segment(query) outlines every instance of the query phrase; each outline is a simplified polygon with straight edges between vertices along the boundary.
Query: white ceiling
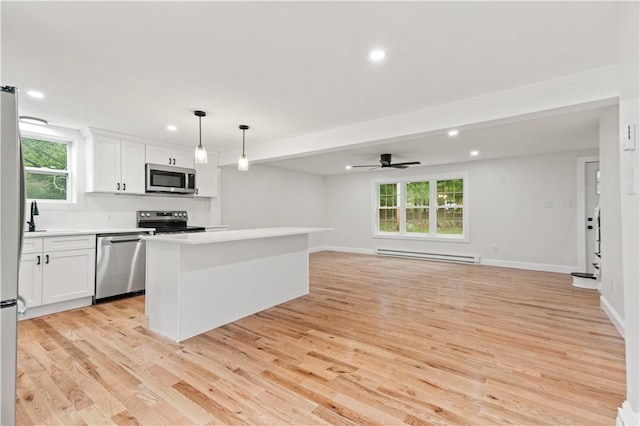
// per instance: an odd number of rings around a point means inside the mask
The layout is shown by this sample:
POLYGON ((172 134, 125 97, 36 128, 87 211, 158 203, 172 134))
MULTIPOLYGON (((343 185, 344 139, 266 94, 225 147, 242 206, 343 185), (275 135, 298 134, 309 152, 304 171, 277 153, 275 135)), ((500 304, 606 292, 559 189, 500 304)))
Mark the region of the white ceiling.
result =
MULTIPOLYGON (((2 1, 2 83, 18 86, 22 93, 33 88, 46 94, 42 100, 21 96, 21 114, 41 117, 53 124, 74 128, 90 126, 163 142, 194 146, 198 137, 198 122, 192 111, 200 108, 209 114, 203 121, 203 143, 213 152, 237 149, 241 141, 240 123, 252 126, 247 135, 247 150, 256 145, 396 115, 596 69, 618 63, 617 3, 613 2, 12 2, 2 1), (384 46, 388 56, 383 63, 373 64, 367 59, 370 48, 384 46), (178 125, 178 132, 166 131, 166 124, 178 125)), ((560 150, 592 146, 592 138, 586 137, 597 122, 597 112, 586 111, 558 121, 550 117, 464 132, 454 141, 437 136, 331 154, 272 162, 276 165, 325 174, 343 171, 345 162, 357 163, 375 161, 383 149, 396 155, 396 160, 417 159, 425 163, 463 161, 472 147, 484 153, 517 145, 514 155, 554 149, 568 141, 584 141, 584 146, 568 145, 560 150)))

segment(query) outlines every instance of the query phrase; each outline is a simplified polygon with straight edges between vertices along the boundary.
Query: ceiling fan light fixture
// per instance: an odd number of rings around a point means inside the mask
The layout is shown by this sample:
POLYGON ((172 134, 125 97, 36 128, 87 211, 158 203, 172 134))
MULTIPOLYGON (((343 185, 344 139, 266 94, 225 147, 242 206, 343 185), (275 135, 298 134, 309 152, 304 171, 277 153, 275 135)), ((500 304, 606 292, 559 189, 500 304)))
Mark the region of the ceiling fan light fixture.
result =
POLYGON ((208 159, 206 149, 202 144, 201 131, 201 118, 206 116, 205 112, 197 110, 198 111, 194 111, 194 115, 198 117, 199 123, 199 143, 196 148, 194 153, 195 157, 195 163, 200 164, 204 164, 208 162, 208 159))
POLYGON ((248 171, 249 167, 249 162, 248 158, 245 153, 245 131, 249 129, 249 125, 240 125, 239 128, 243 132, 242 147, 242 153, 238 161, 238 170, 241 171, 248 171))

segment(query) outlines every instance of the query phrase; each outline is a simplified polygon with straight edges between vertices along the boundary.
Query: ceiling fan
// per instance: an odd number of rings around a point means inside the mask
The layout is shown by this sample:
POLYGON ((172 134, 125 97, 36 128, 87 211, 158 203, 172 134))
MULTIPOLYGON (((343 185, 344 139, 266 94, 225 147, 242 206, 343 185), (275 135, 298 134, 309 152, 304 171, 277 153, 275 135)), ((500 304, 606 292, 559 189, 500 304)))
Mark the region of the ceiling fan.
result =
POLYGON ((350 168, 370 168, 371 170, 381 168, 394 168, 403 169, 407 168, 412 165, 418 165, 422 164, 418 161, 407 162, 397 163, 392 163, 392 154, 381 154, 379 161, 380 165, 354 165, 350 168))

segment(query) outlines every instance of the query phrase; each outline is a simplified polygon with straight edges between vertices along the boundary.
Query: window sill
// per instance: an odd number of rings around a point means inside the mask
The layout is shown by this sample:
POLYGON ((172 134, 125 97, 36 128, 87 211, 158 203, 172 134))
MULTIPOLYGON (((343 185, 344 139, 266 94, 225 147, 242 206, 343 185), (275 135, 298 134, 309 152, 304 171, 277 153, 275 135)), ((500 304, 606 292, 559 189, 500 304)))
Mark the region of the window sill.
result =
POLYGON ((464 235, 460 236, 458 235, 454 236, 448 235, 440 235, 436 236, 430 235, 404 234, 398 234, 384 233, 386 234, 378 233, 374 233, 372 237, 374 238, 385 239, 410 240, 419 241, 449 242, 454 243, 469 243, 469 238, 464 235))

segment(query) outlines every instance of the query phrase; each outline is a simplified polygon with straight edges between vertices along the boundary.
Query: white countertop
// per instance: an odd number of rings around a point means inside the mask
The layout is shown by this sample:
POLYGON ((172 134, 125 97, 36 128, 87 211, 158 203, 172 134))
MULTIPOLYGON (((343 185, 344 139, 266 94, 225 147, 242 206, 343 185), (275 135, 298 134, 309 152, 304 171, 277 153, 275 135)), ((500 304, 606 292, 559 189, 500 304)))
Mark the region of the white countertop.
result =
POLYGON ((137 232, 146 232, 151 231, 154 229, 146 228, 111 228, 107 229, 103 228, 98 228, 96 229, 74 230, 55 229, 39 230, 32 232, 24 232, 24 237, 27 238, 48 237, 69 236, 77 235, 98 234, 120 233, 137 232))
POLYGON ((205 244, 254 239, 293 235, 330 231, 330 228, 292 227, 280 227, 276 228, 266 228, 222 231, 214 232, 176 234, 166 234, 145 236, 142 238, 149 241, 179 244, 205 244))

